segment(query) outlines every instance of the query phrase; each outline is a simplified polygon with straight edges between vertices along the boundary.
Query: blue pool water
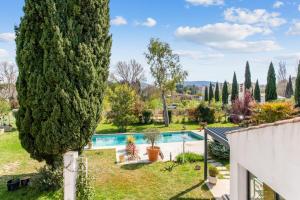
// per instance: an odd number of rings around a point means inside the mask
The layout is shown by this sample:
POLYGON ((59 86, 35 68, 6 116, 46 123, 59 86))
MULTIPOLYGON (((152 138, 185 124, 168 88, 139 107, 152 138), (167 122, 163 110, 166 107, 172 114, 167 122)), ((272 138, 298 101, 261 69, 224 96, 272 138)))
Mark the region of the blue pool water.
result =
MULTIPOLYGON (((137 133, 133 134, 107 134, 93 135, 92 139, 93 145, 93 147, 102 147, 109 146, 126 145, 126 141, 128 136, 133 136, 135 139, 135 143, 138 144, 147 144, 147 142, 144 138, 144 135, 140 133, 137 133)), ((188 131, 183 131, 185 132, 167 132, 161 133, 161 137, 157 143, 165 143, 178 142, 182 142, 183 140, 183 136, 185 137, 185 141, 196 141, 203 140, 203 137, 192 132, 188 131)))

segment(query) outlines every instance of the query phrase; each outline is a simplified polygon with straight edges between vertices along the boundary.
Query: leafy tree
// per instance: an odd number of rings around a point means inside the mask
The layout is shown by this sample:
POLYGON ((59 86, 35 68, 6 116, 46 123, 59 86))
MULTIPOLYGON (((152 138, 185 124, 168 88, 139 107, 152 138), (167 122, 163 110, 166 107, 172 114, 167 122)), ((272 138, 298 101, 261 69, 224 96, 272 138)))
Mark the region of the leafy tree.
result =
POLYGON ((215 91, 215 101, 218 102, 220 101, 219 88, 219 84, 217 81, 215 91))
POLYGON ((168 43, 161 42, 159 39, 151 39, 148 46, 148 50, 145 55, 147 62, 150 66, 151 73, 154 78, 155 85, 160 89, 163 105, 165 126, 169 126, 169 118, 167 108, 166 97, 166 93, 171 90, 174 90, 176 85, 184 81, 187 76, 187 72, 182 69, 180 62, 179 56, 176 54, 174 54, 168 43))
POLYGON ((109 0, 103 0, 75 1, 77 0, 59 1, 52 0, 42 1, 26 0, 24 10, 24 15, 19 26, 16 30, 16 44, 17 54, 16 58, 19 69, 19 74, 17 82, 18 99, 20 104, 20 108, 17 115, 17 125, 22 146, 30 153, 31 157, 40 161, 45 160, 47 164, 54 168, 61 166, 62 154, 70 150, 82 150, 90 140, 99 121, 101 112, 101 108, 108 71, 112 41, 109 31, 109 0))
POLYGON ((227 81, 224 81, 223 87, 222 90, 222 101, 223 105, 227 105, 228 103, 228 96, 229 96, 228 92, 228 88, 227 81))
POLYGON ((213 87, 211 83, 210 82, 209 89, 209 102, 211 102, 214 96, 213 89, 213 87))
POLYGON ((254 98, 257 102, 261 102, 261 95, 260 88, 258 80, 257 80, 255 85, 254 94, 254 98))
POLYGON ((134 89, 133 89, 127 84, 119 84, 114 90, 109 93, 111 93, 109 99, 111 103, 111 109, 110 116, 113 120, 113 124, 117 126, 120 130, 121 131, 126 131, 126 130, 128 126, 129 125, 134 122, 136 118, 134 112, 136 99, 137 97, 134 89))
POLYGON ((236 75, 235 71, 233 77, 232 89, 231 96, 231 100, 232 102, 236 100, 237 99, 239 95, 238 84, 236 76, 236 75))
POLYGON ((248 90, 252 87, 251 76, 250 68, 248 60, 246 64, 245 75, 245 81, 244 85, 245 89, 249 89, 248 90))
POLYGON ((207 101, 209 100, 208 93, 208 88, 209 87, 205 86, 205 91, 204 100, 207 101))
POLYGON ((295 103, 296 107, 300 107, 300 62, 299 60, 298 69, 296 81, 295 88, 295 94, 294 99, 295 97, 295 103))
POLYGON ((293 91, 293 87, 292 80, 291 76, 289 76, 289 80, 286 86, 285 95, 286 98, 291 98, 294 93, 293 91))
POLYGON ((276 100, 277 99, 276 82, 276 77, 274 67, 272 62, 271 61, 268 72, 267 83, 265 91, 265 100, 268 101, 276 100))
POLYGON ((4 123, 4 118, 6 114, 8 114, 10 110, 10 106, 9 102, 4 99, 0 98, 0 119, 2 119, 2 124, 4 124, 3 121, 4 123))

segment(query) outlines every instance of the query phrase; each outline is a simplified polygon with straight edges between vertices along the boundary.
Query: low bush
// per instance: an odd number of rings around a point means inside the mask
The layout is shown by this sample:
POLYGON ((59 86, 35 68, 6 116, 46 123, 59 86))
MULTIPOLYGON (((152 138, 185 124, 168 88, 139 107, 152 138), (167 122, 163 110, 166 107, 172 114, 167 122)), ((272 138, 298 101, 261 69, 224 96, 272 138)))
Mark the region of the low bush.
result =
POLYGON ((143 120, 144 124, 149 124, 151 122, 151 118, 153 114, 151 110, 144 110, 142 113, 143 120))
POLYGON ((62 187, 63 183, 63 172, 62 167, 54 170, 55 169, 52 169, 46 165, 39 170, 39 176, 36 181, 37 182, 37 186, 40 191, 54 191, 62 187))
POLYGON ((229 149, 225 147, 225 146, 220 143, 216 141, 212 141, 208 143, 208 151, 211 156, 219 159, 225 159, 225 160, 229 159, 230 153, 229 149))
POLYGON ((198 112, 197 108, 192 108, 185 110, 187 111, 188 119, 190 122, 197 122, 198 120, 198 114, 197 110, 198 112))
POLYGON ((203 161, 204 159, 202 155, 194 153, 189 152, 187 153, 182 153, 177 156, 176 157, 176 162, 181 163, 183 163, 183 158, 184 160, 184 162, 188 162, 190 163, 203 161))
POLYGON ((252 111, 251 122, 252 124, 256 125, 264 123, 271 123, 280 120, 288 119, 292 117, 295 113, 296 112, 291 102, 265 102, 267 103, 260 104, 256 104, 252 107, 252 111))
POLYGON ((201 122, 214 123, 215 119, 215 110, 204 103, 202 103, 198 106, 197 110, 198 116, 198 121, 201 122))
POLYGON ((209 176, 214 177, 215 177, 219 174, 218 169, 214 166, 210 166, 209 169, 209 176))

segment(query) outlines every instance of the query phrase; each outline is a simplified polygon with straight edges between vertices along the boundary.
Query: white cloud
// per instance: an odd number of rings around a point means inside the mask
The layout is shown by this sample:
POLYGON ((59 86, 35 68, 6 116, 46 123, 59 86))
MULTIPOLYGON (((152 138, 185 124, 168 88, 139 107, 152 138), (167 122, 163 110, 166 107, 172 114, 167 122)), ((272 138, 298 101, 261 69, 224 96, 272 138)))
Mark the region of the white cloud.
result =
POLYGON ((15 39, 15 33, 0 33, 0 41, 8 42, 16 40, 15 39))
POLYGON ((240 8, 229 8, 224 11, 225 20, 232 22, 244 24, 248 24, 261 26, 270 27, 277 27, 282 25, 286 23, 286 20, 280 17, 280 13, 274 12, 270 13, 264 9, 259 9, 251 10, 240 8))
POLYGON ((10 54, 7 53, 9 52, 4 49, 0 49, 0 57, 6 57, 10 54))
POLYGON ((219 53, 206 53, 198 51, 183 50, 179 50, 174 52, 179 55, 179 56, 191 58, 195 60, 205 60, 212 59, 223 58, 224 56, 223 54, 219 53))
POLYGON ((281 1, 277 1, 273 4, 273 8, 279 8, 285 4, 281 1))
POLYGON ((270 40, 262 40, 258 41, 230 41, 218 43, 208 43, 207 45, 213 48, 221 50, 225 50, 230 52, 245 53, 252 53, 266 51, 270 51, 279 50, 281 49, 279 45, 274 41, 270 40))
POLYGON ((292 53, 289 53, 274 57, 277 59, 280 60, 300 60, 300 52, 296 52, 292 53))
POLYGON ((250 25, 244 25, 224 23, 217 23, 215 24, 208 24, 204 26, 200 27, 180 27, 176 29, 175 35, 179 38, 199 43, 217 42, 221 42, 235 40, 242 40, 252 35, 259 33, 263 33, 266 31, 263 29, 258 27, 254 27, 250 25))
POLYGON ((287 32, 288 35, 300 35, 300 21, 294 21, 293 23, 287 32))
POLYGON ((150 17, 148 17, 145 22, 141 23, 141 25, 149 27, 153 27, 157 24, 156 20, 150 17))
POLYGON ((203 6, 218 5, 222 5, 224 4, 224 0, 187 0, 185 1, 195 6, 203 6))
POLYGON ((258 34, 265 34, 265 28, 259 27, 243 24, 245 25, 236 24, 222 23, 218 23, 214 24, 208 24, 204 26, 200 27, 178 27, 175 33, 176 37, 180 38, 184 40, 207 46, 211 48, 219 50, 223 50, 231 52, 240 52, 244 53, 248 52, 271 51, 280 49, 279 45, 275 41, 271 40, 267 40, 251 41, 245 40, 249 37, 258 34))
POLYGON ((115 18, 111 20, 111 24, 114 25, 119 26, 128 24, 127 23, 127 21, 124 17, 120 16, 116 16, 115 18))

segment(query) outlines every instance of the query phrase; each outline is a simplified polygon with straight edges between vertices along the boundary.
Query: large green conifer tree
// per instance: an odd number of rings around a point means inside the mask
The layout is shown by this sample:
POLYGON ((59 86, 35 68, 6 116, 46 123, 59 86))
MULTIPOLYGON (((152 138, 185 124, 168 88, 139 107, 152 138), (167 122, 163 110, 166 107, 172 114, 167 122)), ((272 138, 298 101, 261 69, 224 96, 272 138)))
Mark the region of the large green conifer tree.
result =
POLYGON ((295 102, 296 107, 300 107, 300 62, 299 60, 298 69, 297 75, 296 79, 295 90, 294 94, 295 102))
POLYGON ((254 94, 254 98, 257 102, 261 102, 261 94, 258 80, 257 80, 255 85, 254 94))
POLYGON ((102 100, 108 73, 111 45, 111 37, 109 33, 109 0, 88 0, 84 1, 68 0, 63 1, 57 0, 38 1, 32 0, 26 0, 24 10, 24 15, 19 26, 16 30, 17 62, 19 69, 19 75, 17 83, 18 96, 20 107, 17 117, 17 125, 22 146, 29 152, 32 157, 40 161, 44 160, 54 168, 57 161, 61 160, 61 155, 67 151, 72 150, 81 151, 91 138, 100 118, 102 100))
POLYGON ((252 86, 251 77, 251 75, 249 63, 247 60, 245 71, 245 81, 244 85, 245 89, 250 90, 252 86))
POLYGON ((225 81, 223 85, 222 92, 222 101, 223 105, 227 105, 228 103, 228 96, 229 96, 228 92, 228 88, 227 81, 225 81))
POLYGON ((219 88, 219 84, 217 81, 215 91, 215 101, 218 102, 220 101, 220 95, 219 88))
POLYGON ((269 67, 267 79, 267 83, 265 91, 265 101, 269 101, 276 100, 277 98, 276 80, 276 77, 274 67, 272 62, 271 62, 269 67))
POLYGON ((210 82, 209 89, 209 102, 211 102, 214 97, 213 87, 211 83, 210 82))
POLYGON ((206 85, 205 88, 204 100, 207 101, 209 100, 208 93, 208 87, 206 85))
POLYGON ((236 73, 234 72, 232 85, 231 100, 232 102, 236 100, 237 99, 239 95, 238 84, 236 76, 236 73))
POLYGON ((289 76, 289 80, 286 86, 285 95, 286 98, 291 98, 294 93, 293 91, 293 87, 292 80, 291 76, 289 76))

